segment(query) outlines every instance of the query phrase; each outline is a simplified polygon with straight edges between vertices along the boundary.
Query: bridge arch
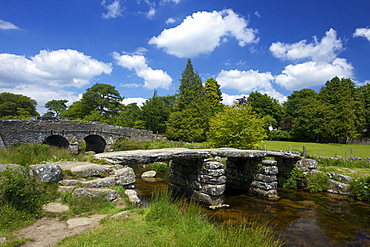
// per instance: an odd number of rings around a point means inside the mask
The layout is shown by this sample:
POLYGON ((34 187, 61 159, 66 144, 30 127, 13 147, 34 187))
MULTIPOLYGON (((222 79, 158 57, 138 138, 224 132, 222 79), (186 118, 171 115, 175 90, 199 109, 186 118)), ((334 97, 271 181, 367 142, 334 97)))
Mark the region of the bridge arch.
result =
POLYGON ((105 151, 105 148, 107 144, 104 138, 98 135, 88 135, 90 136, 86 136, 84 139, 86 143, 86 151, 93 151, 96 153, 101 153, 105 151))
POLYGON ((68 140, 64 137, 60 135, 50 135, 52 136, 48 136, 43 142, 45 144, 49 144, 47 145, 54 146, 64 148, 68 148, 69 144, 68 140))

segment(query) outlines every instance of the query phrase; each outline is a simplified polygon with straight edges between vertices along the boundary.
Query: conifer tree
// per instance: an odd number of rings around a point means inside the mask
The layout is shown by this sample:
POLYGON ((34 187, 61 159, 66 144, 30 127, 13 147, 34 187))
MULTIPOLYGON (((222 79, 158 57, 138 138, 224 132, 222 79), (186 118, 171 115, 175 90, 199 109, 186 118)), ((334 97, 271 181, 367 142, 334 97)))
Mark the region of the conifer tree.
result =
POLYGON ((220 86, 214 78, 208 78, 205 85, 205 95, 207 99, 212 115, 220 111, 222 111, 223 106, 221 102, 222 100, 222 94, 220 90, 220 86))
POLYGON ((188 141, 192 142, 195 141, 204 141, 206 138, 206 133, 208 129, 208 125, 210 114, 209 106, 204 92, 204 88, 200 77, 198 73, 194 72, 194 68, 189 58, 187 61, 186 67, 182 73, 182 77, 180 80, 180 86, 178 92, 178 96, 175 102, 173 111, 170 115, 167 124, 167 135, 170 139, 188 141))

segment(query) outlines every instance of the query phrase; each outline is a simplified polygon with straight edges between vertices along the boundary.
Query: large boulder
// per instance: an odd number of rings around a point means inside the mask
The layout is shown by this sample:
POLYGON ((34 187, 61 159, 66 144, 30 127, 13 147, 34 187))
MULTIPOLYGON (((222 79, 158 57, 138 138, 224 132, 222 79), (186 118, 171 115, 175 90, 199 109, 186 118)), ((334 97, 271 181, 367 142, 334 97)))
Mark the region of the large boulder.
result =
POLYGON ((130 187, 130 185, 134 184, 136 180, 134 170, 130 167, 124 167, 124 168, 116 170, 113 176, 117 184, 123 185, 125 187, 130 187))
POLYGON ((125 193, 128 197, 129 201, 137 205, 140 205, 141 203, 141 201, 138 196, 136 191, 131 189, 127 189, 126 191, 125 189, 125 193))
POLYGON ((89 164, 85 165, 77 166, 71 168, 71 170, 72 172, 84 177, 88 177, 99 176, 103 174, 105 175, 106 173, 105 167, 100 165, 94 164, 89 164))
POLYGON ((42 165, 35 165, 32 169, 33 174, 36 175, 38 181, 51 183, 55 183, 58 182, 63 179, 62 175, 62 171, 59 165, 55 165, 46 164, 42 165))
POLYGON ((104 198, 109 201, 112 201, 119 198, 119 195, 117 191, 112 189, 100 188, 77 188, 72 192, 72 196, 78 198, 104 198))
POLYGON ((110 177, 106 177, 108 178, 100 178, 83 182, 81 182, 82 186, 85 187, 94 188, 107 187, 111 187, 115 186, 115 182, 114 178, 110 177))

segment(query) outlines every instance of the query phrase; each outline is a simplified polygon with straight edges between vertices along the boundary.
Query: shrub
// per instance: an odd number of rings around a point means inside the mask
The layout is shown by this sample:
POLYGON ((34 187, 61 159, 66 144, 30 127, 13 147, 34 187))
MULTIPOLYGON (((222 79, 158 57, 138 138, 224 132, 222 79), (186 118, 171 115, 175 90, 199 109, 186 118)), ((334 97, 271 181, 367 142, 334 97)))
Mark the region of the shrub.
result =
POLYGON ((113 148, 114 151, 119 151, 132 150, 147 149, 148 145, 146 143, 134 140, 124 139, 119 139, 114 143, 113 148))
POLYGON ((299 188, 298 187, 298 182, 302 180, 304 178, 304 174, 302 170, 301 171, 298 167, 294 167, 291 171, 290 173, 290 177, 284 182, 283 187, 295 189, 299 188))
POLYGON ((355 179, 352 180, 350 184, 351 185, 352 195, 354 197, 360 200, 363 200, 370 201, 370 176, 366 177, 359 177, 355 179))
POLYGON ((329 178, 326 174, 322 172, 320 172, 313 174, 309 174, 307 177, 308 182, 307 183, 307 189, 311 192, 318 192, 325 191, 329 189, 329 178))
POLYGON ((158 162, 151 164, 151 168, 155 171, 160 172, 162 172, 166 170, 168 166, 166 163, 162 162, 158 162))

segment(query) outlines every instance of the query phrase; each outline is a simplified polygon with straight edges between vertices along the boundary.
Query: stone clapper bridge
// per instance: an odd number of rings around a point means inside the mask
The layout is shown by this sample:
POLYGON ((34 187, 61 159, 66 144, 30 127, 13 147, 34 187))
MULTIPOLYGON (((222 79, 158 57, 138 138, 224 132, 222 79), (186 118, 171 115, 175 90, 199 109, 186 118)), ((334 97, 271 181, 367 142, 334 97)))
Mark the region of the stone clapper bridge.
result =
POLYGON ((105 160, 111 163, 124 165, 145 164, 171 160, 171 164, 169 182, 169 188, 176 193, 193 199, 206 205, 219 206, 223 204, 223 196, 226 189, 231 190, 239 190, 269 198, 277 198, 278 175, 288 179, 291 170, 297 164, 302 170, 309 171, 316 168, 317 164, 315 160, 306 159, 302 158, 300 154, 295 152, 283 152, 244 150, 230 148, 204 149, 168 148, 165 149, 124 151, 101 153, 94 155, 95 159, 105 160), (226 163, 226 168, 221 162, 221 158, 227 158, 226 163))

